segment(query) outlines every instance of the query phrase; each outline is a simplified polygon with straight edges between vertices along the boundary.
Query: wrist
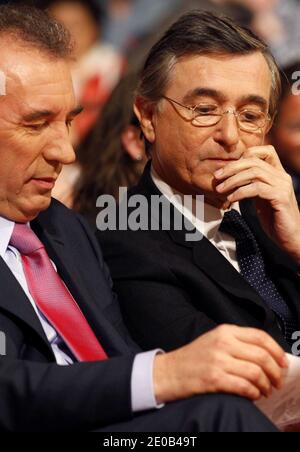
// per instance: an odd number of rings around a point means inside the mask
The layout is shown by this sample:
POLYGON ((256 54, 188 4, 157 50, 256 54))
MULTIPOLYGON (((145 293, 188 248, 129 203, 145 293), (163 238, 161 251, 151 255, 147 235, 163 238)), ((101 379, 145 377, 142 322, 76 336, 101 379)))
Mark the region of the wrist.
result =
POLYGON ((290 237, 293 237, 293 240, 288 242, 279 244, 280 248, 291 257, 297 267, 297 272, 300 272, 300 246, 296 245, 299 243, 300 245, 300 231, 299 233, 295 233, 290 235, 290 237))
POLYGON ((154 362, 153 370, 153 374, 154 392, 155 398, 158 404, 164 404, 164 403, 176 400, 175 392, 174 387, 174 381, 172 373, 172 353, 168 353, 166 354, 161 354, 156 356, 154 362))

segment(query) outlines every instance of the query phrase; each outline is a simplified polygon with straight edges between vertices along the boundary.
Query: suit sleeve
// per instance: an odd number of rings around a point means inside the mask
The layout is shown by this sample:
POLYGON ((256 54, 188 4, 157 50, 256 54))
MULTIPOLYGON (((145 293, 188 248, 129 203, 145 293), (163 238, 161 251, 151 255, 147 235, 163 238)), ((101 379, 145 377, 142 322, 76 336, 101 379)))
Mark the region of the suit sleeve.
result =
MULTIPOLYGON (((0 357, 0 395, 1 399, 0 412, 0 430, 5 431, 37 431, 89 431, 118 422, 131 419, 131 394, 130 389, 133 357, 112 358, 104 362, 86 363, 77 363, 70 366, 59 366, 55 364, 41 363, 19 360, 8 353, 9 355, 0 357)), ((9 343, 10 338, 6 338, 9 343)))

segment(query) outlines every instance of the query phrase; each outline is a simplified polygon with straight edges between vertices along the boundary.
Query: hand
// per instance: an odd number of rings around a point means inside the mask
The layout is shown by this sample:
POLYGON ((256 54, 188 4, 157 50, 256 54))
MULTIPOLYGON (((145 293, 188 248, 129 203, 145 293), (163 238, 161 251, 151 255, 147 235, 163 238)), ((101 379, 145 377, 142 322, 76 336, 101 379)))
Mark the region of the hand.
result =
POLYGON ((249 198, 256 198, 256 203, 257 213, 263 228, 270 238, 274 240, 280 248, 289 254, 295 260, 298 265, 300 264, 300 213, 295 195, 291 177, 287 174, 281 164, 278 156, 275 150, 272 146, 250 147, 239 161, 231 162, 223 169, 216 172, 215 176, 220 184, 216 186, 217 193, 228 194, 228 200, 232 203, 249 198))
POLYGON ((273 387, 279 390, 283 384, 283 370, 288 367, 288 362, 284 352, 278 344, 268 335, 264 332, 259 330, 228 325, 222 325, 202 336, 190 344, 175 351, 157 356, 154 363, 154 386, 157 403, 163 403, 182 399, 205 393, 229 393, 245 397, 254 400, 258 400, 263 396, 267 397, 271 395, 273 387))

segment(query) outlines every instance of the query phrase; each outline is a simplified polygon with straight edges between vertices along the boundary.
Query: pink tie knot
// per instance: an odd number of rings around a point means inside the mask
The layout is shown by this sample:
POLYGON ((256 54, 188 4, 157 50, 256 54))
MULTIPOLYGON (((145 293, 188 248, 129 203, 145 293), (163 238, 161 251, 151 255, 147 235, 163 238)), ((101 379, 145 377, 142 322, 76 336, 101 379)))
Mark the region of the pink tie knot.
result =
POLYGON ((35 234, 30 228, 27 224, 15 223, 13 233, 11 237, 10 244, 17 249, 20 253, 24 255, 28 255, 44 247, 42 243, 35 234))

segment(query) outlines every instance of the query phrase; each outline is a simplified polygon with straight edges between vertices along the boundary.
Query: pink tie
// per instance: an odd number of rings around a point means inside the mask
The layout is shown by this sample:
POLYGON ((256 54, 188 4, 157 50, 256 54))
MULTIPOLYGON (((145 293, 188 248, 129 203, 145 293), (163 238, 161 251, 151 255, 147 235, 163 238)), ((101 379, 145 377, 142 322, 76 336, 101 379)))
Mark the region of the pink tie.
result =
POLYGON ((21 253, 24 271, 30 292, 38 308, 53 326, 79 361, 98 361, 107 359, 107 355, 99 343, 83 314, 75 301, 55 270, 42 243, 31 229, 27 225, 16 223, 9 243, 21 253))

